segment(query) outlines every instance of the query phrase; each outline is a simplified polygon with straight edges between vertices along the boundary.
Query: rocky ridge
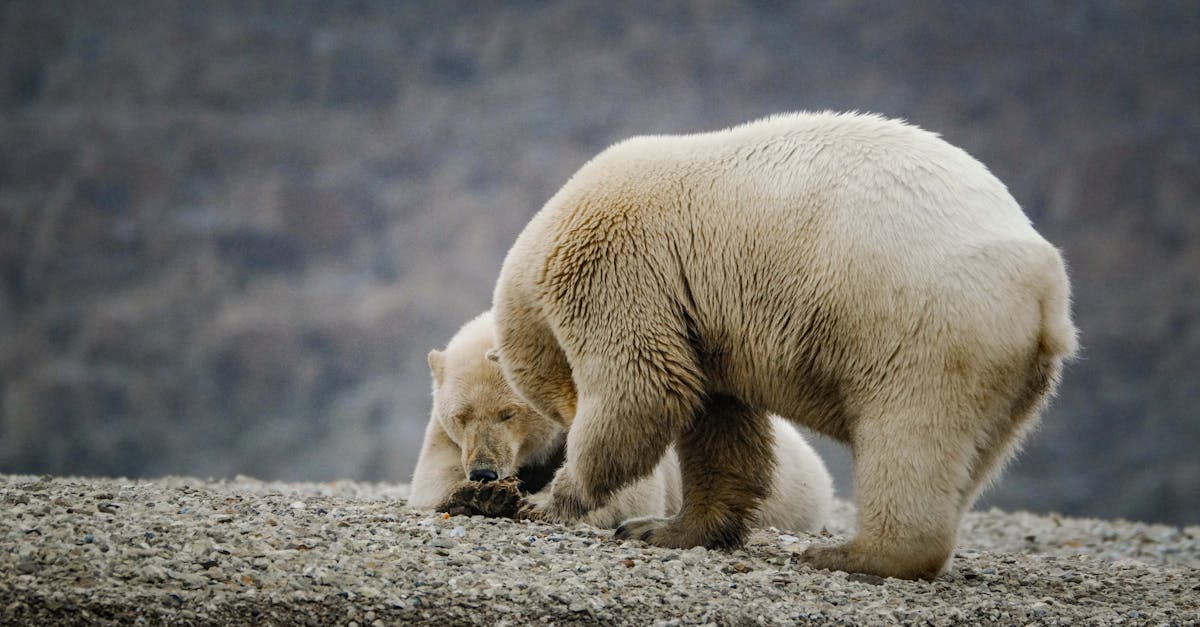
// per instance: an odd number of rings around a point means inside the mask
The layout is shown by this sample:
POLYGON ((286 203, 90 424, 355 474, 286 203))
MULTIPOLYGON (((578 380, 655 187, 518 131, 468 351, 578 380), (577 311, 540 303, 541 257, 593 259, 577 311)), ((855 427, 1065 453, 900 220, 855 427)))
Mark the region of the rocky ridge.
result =
MULTIPOLYGON (((1188 524, 1200 523, 1200 424, 1194 372, 1200 355, 1200 4, 1193 0, 957 3, 801 2, 444 2, 130 3, 44 1, 0 3, 0 376, 0 472, 155 477, 170 474, 291 480, 403 480, 415 465, 429 405, 428 352, 488 305, 500 262, 522 226, 577 168, 607 145, 632 135, 713 130, 773 113, 803 109, 868 110, 902 118, 939 133, 989 166, 1068 261, 1083 347, 1037 435, 984 501, 1001 507, 1188 524)), ((817 444, 843 490, 851 476, 837 446, 817 444)))

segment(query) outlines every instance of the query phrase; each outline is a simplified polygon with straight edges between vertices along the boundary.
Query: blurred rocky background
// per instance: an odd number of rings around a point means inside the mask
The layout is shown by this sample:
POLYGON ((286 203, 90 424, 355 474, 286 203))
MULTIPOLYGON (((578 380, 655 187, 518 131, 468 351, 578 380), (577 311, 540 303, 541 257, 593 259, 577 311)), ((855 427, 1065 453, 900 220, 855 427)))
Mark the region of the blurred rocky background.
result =
MULTIPOLYGON (((429 405, 425 354, 485 307, 503 254, 527 219, 591 155, 627 135, 712 130, 775 112, 807 109, 870 110, 908 119, 963 147, 991 167, 1070 262, 1085 353, 1070 371, 1044 426, 983 504, 1085 515, 1181 523, 1200 521, 1200 6, 1183 2, 626 2, 57 2, 0 2, 0 472, 148 476, 182 474, 297 480, 406 480, 414 463, 429 405)), ((850 492, 845 452, 825 442, 843 496, 850 492)))

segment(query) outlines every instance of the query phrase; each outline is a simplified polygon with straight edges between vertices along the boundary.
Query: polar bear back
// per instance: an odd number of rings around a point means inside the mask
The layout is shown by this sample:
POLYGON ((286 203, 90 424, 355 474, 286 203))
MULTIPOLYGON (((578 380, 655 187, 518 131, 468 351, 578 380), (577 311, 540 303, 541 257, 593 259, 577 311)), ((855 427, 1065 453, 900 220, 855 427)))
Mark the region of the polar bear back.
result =
POLYGON ((693 135, 637 137, 615 145, 588 162, 537 214, 510 251, 497 286, 519 291, 539 302, 554 328, 611 306, 609 319, 623 310, 651 316, 649 299, 662 311, 678 304, 705 364, 708 391, 727 391, 773 411, 820 413, 819 394, 807 399, 779 391, 802 378, 817 386, 871 388, 888 369, 929 373, 929 360, 955 360, 955 351, 973 356, 962 361, 980 366, 1021 361, 1029 346, 1043 341, 1064 357, 1074 351, 1074 329, 1067 310, 1067 282, 1059 253, 1036 232, 1004 185, 967 153, 916 127, 870 114, 801 113, 777 116, 721 131, 693 135))
POLYGON ((546 207, 570 211, 581 201, 594 210, 626 213, 637 206, 644 220, 657 211, 671 223, 686 215, 688 227, 703 225, 726 231, 741 229, 759 235, 770 232, 794 239, 798 230, 823 233, 812 245, 838 244, 824 251, 849 256, 865 251, 912 261, 914 254, 935 257, 998 238, 1043 242, 1005 186, 974 158, 932 133, 901 122, 870 115, 824 113, 782 115, 720 131, 695 135, 635 137, 612 146, 587 164, 546 207))

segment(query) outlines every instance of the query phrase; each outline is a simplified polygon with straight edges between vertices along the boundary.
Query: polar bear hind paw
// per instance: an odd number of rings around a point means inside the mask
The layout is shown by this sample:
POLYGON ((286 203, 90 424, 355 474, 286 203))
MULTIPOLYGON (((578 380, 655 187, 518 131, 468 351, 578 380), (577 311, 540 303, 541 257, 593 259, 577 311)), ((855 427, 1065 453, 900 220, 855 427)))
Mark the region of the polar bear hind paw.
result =
POLYGON ((943 557, 925 556, 907 556, 889 555, 881 551, 868 551, 852 542, 832 545, 815 545, 808 547, 799 559, 816 569, 908 579, 934 580, 941 571, 946 561, 943 557))

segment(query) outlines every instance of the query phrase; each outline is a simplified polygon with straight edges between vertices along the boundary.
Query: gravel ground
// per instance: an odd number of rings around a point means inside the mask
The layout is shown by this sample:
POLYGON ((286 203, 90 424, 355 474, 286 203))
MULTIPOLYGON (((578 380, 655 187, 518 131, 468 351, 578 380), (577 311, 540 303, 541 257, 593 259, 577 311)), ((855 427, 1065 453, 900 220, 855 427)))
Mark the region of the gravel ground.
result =
MULTIPOLYGON (((745 548, 735 551, 669 550, 612 541, 610 531, 408 511, 403 504, 407 486, 351 483, 296 484, 168 478, 149 481, 0 476, 0 624, 214 623, 374 625, 408 623, 519 625, 528 623, 737 624, 761 623, 1200 624, 1200 526, 1176 527, 990 511, 969 514, 951 570, 933 582, 914 582, 812 570, 794 558, 810 542, 830 539, 770 530, 756 530, 745 548)), ((839 537, 852 531, 853 508, 840 502, 830 533, 839 537)))

